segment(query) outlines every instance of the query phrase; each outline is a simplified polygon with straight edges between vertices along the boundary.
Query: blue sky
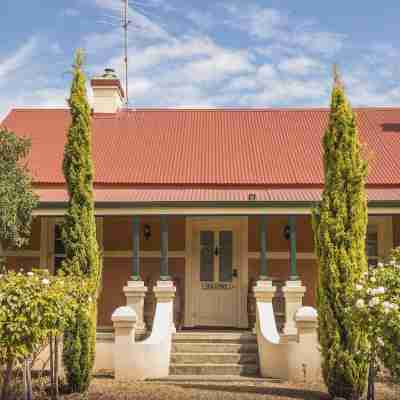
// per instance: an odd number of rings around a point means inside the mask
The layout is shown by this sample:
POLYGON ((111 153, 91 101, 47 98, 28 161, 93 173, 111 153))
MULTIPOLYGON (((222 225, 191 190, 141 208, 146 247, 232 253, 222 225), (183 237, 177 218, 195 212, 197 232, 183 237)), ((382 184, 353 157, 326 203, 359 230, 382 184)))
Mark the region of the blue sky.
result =
MULTIPOLYGON (((253 0, 130 0, 130 18, 132 22, 130 34, 130 99, 133 106, 203 107, 226 106, 328 106, 332 63, 338 62, 352 105, 400 105, 400 56, 399 31, 400 3, 390 0, 381 1, 253 0)), ((70 72, 74 49, 82 46, 87 52, 86 69, 89 76, 101 73, 104 67, 112 66, 121 73, 122 55, 122 32, 119 27, 121 0, 33 0, 27 1, 3 0, 0 21, 3 35, 0 44, 0 116, 5 114, 11 106, 36 105, 64 105, 71 77, 70 72)))

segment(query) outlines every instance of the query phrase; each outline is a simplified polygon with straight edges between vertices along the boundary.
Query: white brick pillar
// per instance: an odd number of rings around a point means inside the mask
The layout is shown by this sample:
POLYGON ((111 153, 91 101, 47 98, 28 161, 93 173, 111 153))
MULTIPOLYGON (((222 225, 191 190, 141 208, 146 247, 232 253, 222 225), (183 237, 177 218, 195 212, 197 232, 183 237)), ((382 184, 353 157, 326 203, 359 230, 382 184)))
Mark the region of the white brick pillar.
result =
POLYGON ((131 352, 131 348, 135 341, 135 328, 137 317, 135 312, 130 306, 125 306, 117 308, 112 315, 112 319, 114 328, 114 335, 115 341, 113 347, 114 363, 115 379, 119 380, 123 380, 131 378, 130 370, 132 365, 131 352))
MULTIPOLYGON (((157 303, 162 303, 173 302, 175 297, 176 289, 174 285, 173 281, 158 281, 156 285, 153 290, 157 303)), ((174 318, 173 311, 174 307, 172 307, 172 312, 170 318, 172 332, 177 332, 174 324, 174 318)))
POLYGON ((123 289, 127 300, 126 304, 134 310, 136 314, 136 334, 139 336, 143 336, 146 332, 146 326, 144 322, 144 299, 148 288, 145 286, 143 281, 128 281, 126 286, 123 289))
POLYGON ((303 286, 301 281, 288 280, 282 290, 284 294, 285 302, 285 320, 284 334, 290 335, 297 334, 297 330, 295 322, 295 315, 298 309, 302 307, 302 301, 307 287, 303 286))
MULTIPOLYGON (((256 309, 257 307, 257 303, 271 303, 276 291, 276 287, 272 285, 272 281, 268 280, 260 280, 256 282, 256 284, 253 289, 254 295, 256 302, 256 309)), ((257 329, 259 321, 258 322, 259 315, 258 317, 258 312, 256 312, 256 319, 257 317, 255 330, 257 329)))
POLYGON ((276 291, 276 287, 272 285, 272 281, 268 280, 260 280, 255 283, 256 284, 253 289, 254 295, 257 301, 272 302, 272 300, 274 296, 276 291))
POLYGON ((304 382, 309 382, 313 383, 322 381, 321 364, 321 356, 319 347, 317 331, 318 325, 318 315, 316 310, 311 307, 301 307, 296 313, 295 318, 298 334, 298 344, 294 353, 292 353, 293 357, 291 365, 291 377, 293 381, 304 382))

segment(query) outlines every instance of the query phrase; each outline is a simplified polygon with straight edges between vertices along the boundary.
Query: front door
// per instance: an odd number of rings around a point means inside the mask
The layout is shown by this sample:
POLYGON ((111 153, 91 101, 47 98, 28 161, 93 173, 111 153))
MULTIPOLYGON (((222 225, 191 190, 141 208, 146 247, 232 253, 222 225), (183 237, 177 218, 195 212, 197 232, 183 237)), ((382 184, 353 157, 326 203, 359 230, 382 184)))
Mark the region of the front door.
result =
POLYGON ((240 229, 233 223, 221 221, 205 223, 200 222, 194 227, 193 234, 194 255, 193 286, 195 297, 195 326, 215 326, 234 327, 238 326, 239 306, 238 308, 239 296, 240 252, 240 229))

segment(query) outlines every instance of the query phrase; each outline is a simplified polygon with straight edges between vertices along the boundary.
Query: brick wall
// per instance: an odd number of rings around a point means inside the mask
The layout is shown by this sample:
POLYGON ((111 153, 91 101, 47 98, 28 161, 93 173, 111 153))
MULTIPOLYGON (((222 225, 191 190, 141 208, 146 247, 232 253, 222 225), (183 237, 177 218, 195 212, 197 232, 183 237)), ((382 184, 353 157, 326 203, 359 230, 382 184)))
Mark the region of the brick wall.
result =
POLYGON ((400 215, 394 215, 392 221, 393 219, 393 243, 394 247, 399 247, 400 245, 400 215))
MULTIPOLYGON (((123 288, 131 276, 132 266, 132 260, 129 258, 104 258, 103 271, 103 282, 102 289, 98 304, 98 324, 103 327, 108 326, 112 326, 111 315, 115 309, 126 304, 126 298, 123 292, 123 288)), ((160 258, 143 258, 140 260, 141 276, 149 288, 149 292, 146 297, 145 312, 147 319, 151 321, 154 310, 154 300, 152 297, 151 289, 160 277, 160 258)), ((183 314, 184 280, 185 273, 184 266, 184 259, 179 259, 169 258, 169 270, 171 277, 177 282, 177 291, 176 314, 183 314)), ((182 315, 175 317, 180 319, 182 315)))

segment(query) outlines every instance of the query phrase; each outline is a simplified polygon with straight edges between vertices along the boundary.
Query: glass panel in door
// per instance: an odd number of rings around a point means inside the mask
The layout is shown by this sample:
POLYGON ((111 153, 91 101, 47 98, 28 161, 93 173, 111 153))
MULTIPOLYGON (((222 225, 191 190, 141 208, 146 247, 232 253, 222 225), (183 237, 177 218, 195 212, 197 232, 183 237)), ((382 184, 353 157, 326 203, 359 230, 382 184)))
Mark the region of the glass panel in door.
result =
POLYGON ((233 270, 233 231, 220 231, 219 234, 219 282, 232 282, 233 270))
POLYGON ((214 281, 214 242, 215 240, 213 231, 200 231, 200 282, 210 282, 214 281))

